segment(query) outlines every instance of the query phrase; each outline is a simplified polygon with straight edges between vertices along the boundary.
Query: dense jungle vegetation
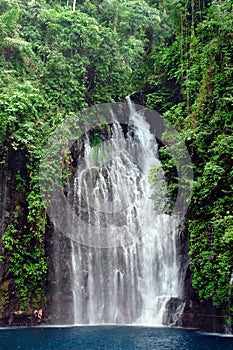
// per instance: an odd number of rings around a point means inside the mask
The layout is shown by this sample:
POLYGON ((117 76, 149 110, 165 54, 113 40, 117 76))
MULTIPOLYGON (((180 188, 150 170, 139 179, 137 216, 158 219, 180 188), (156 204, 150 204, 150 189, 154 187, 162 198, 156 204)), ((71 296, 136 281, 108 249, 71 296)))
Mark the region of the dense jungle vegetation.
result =
MULTIPOLYGON (((7 223, 2 234, 0 316, 5 316, 11 304, 15 309, 28 310, 40 307, 45 307, 48 269, 48 258, 45 247, 47 220, 39 189, 39 163, 43 147, 49 135, 66 116, 77 112, 88 106, 104 102, 124 101, 126 95, 134 91, 145 91, 146 105, 164 115, 179 131, 189 150, 194 168, 194 179, 193 194, 186 222, 186 237, 189 241, 190 264, 193 275, 193 285, 201 299, 211 299, 215 305, 227 307, 233 314, 233 285, 229 282, 233 274, 233 200, 232 196, 233 176, 232 164, 233 144, 232 128, 233 100, 233 0, 160 0, 156 1, 122 0, 37 1, 17 0, 0 0, 0 160, 2 188, 7 181, 4 174, 11 178, 11 200, 7 223)), ((169 177, 170 162, 165 160, 164 168, 169 177)))

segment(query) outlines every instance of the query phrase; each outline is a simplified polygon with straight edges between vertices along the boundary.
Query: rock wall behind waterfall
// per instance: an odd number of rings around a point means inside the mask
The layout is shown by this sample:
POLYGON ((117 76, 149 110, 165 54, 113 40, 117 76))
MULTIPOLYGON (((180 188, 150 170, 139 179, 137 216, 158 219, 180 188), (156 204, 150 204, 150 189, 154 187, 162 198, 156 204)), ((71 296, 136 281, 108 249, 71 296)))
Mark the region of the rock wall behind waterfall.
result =
MULTIPOLYGON (((47 253, 50 263, 50 267, 47 294, 47 305, 45 322, 49 324, 54 323, 63 323, 64 319, 68 322, 72 324, 74 320, 70 310, 73 298, 70 292, 71 288, 69 284, 70 276, 72 272, 69 265, 65 263, 67 255, 71 253, 72 248, 70 240, 63 235, 56 232, 52 224, 48 220, 47 231, 47 253), (58 266, 62 267, 59 271, 59 280, 57 280, 57 272, 58 266), (61 310, 57 309, 60 304, 61 310)), ((185 327, 198 328, 208 331, 221 332, 225 332, 224 310, 214 308, 211 302, 207 301, 201 301, 191 286, 192 277, 189 269, 187 269, 185 280, 184 299, 186 303, 183 312, 183 316, 180 325, 185 327)), ((19 200, 19 195, 16 190, 15 175, 16 168, 15 159, 15 155, 9 154, 6 164, 0 166, 0 199, 1 197, 0 208, 1 237, 6 228, 17 201, 19 200)), ((5 303, 1 295, 0 302, 0 326, 17 325, 31 325, 32 321, 28 316, 21 317, 16 315, 12 319, 12 314, 18 309, 17 300, 11 299, 10 303, 5 303)), ((11 289, 12 278, 8 275, 4 265, 0 263, 1 290, 1 294, 11 289)), ((186 238, 181 238, 179 254, 185 268, 188 262, 187 254, 188 248, 188 242, 186 238)), ((26 220, 26 215, 23 209, 25 203, 22 199, 20 206, 22 220, 26 220)), ((25 155, 19 155, 21 169, 26 166, 26 162, 25 155)), ((172 300, 170 306, 171 310, 178 301, 172 300)), ((83 273, 84 280, 87 277, 85 270, 83 273)), ((77 148, 76 153, 82 152, 77 148)))
MULTIPOLYGON (((16 151, 9 147, 5 154, 2 154, 2 161, 0 165, 0 238, 3 235, 12 219, 13 213, 17 213, 19 225, 24 225, 27 219, 27 209, 25 197, 27 195, 23 191, 17 188, 16 175, 20 172, 23 178, 26 179, 27 173, 26 164, 27 160, 24 152, 16 151)), ((2 261, 0 264, 0 326, 17 325, 24 325, 31 324, 31 318, 26 314, 21 314, 17 312, 20 310, 20 303, 18 299, 15 295, 14 279, 8 268, 8 264, 10 256, 2 247, 2 238, 0 244, 0 253, 3 257, 2 261)))
MULTIPOLYGON (((88 134, 84 139, 84 147, 83 154, 73 161, 75 168, 67 184, 66 199, 72 209, 67 228, 68 235, 71 239, 71 254, 58 254, 64 261, 54 256, 55 278, 55 283, 60 290, 61 300, 65 297, 62 274, 66 265, 67 283, 70 297, 73 301, 73 305, 69 308, 69 313, 73 318, 75 324, 117 323, 138 324, 150 324, 159 325, 163 323, 163 316, 167 303, 171 297, 181 298, 182 292, 182 284, 179 273, 179 262, 177 258, 177 247, 176 243, 178 235, 175 218, 163 213, 165 202, 166 185, 162 173, 158 174, 157 182, 153 189, 148 181, 149 173, 153 166, 160 166, 157 143, 154 136, 151 132, 149 123, 144 118, 143 112, 134 110, 134 106, 130 105, 130 116, 128 130, 117 123, 112 124, 107 135, 98 134, 98 138, 106 141, 93 148, 88 134), (154 190, 158 203, 156 207, 151 197, 154 190), (72 225, 73 219, 78 219, 77 224, 72 225)), ((52 305, 65 324, 69 323, 71 316, 66 319, 60 305, 55 306, 56 302, 52 305)), ((59 208, 59 204, 54 201, 53 206, 59 208)))

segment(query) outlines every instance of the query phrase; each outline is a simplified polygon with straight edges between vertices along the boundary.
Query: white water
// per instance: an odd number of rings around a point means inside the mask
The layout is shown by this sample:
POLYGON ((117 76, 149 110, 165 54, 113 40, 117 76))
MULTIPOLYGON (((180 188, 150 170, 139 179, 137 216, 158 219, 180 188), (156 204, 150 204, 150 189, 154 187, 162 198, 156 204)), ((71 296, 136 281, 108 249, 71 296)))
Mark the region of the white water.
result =
POLYGON ((159 174, 156 188, 151 189, 148 180, 149 171, 153 165, 160 165, 155 137, 151 134, 149 126, 142 115, 135 112, 133 105, 129 101, 130 111, 130 125, 127 137, 124 136, 121 126, 117 123, 113 125, 110 137, 97 148, 92 149, 87 139, 85 143, 85 150, 84 161, 78 168, 74 185, 74 211, 77 207, 88 224, 85 232, 79 232, 78 226, 76 234, 90 240, 90 246, 85 246, 72 242, 71 272, 73 303, 74 324, 125 324, 162 325, 167 301, 172 297, 178 297, 182 294, 179 279, 179 264, 177 260, 176 241, 176 219, 162 213, 165 202, 166 185, 161 170, 159 174), (156 193, 158 205, 154 209, 154 203, 150 196, 156 193))

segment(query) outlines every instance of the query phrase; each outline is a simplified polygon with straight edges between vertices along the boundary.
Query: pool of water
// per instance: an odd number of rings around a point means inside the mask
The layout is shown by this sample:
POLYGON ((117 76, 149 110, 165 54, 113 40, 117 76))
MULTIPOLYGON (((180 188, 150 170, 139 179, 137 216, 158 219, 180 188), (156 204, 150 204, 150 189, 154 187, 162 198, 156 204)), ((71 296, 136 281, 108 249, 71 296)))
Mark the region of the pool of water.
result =
POLYGON ((94 349, 99 350, 154 350, 176 349, 183 350, 233 350, 233 337, 224 337, 219 335, 207 334, 192 330, 168 328, 127 327, 125 326, 91 326, 89 327, 66 327, 32 328, 0 329, 0 350, 13 350, 17 349, 28 350, 90 350, 94 349))

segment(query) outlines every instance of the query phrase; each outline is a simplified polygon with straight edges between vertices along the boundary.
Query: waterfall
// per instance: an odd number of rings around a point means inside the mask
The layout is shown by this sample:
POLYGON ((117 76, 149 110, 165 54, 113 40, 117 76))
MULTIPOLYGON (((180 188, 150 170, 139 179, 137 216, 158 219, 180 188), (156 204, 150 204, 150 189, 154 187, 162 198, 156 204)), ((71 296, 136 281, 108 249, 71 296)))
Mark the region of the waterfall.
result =
POLYGON ((69 260, 70 272, 69 287, 72 291, 69 297, 70 303, 70 312, 73 316, 73 324, 145 324, 162 325, 167 303, 172 299, 181 297, 182 291, 179 275, 180 266, 177 257, 176 236, 177 238, 176 218, 162 212, 166 202, 166 184, 162 170, 158 172, 156 185, 152 189, 148 180, 150 169, 161 165, 158 154, 158 145, 142 112, 136 112, 132 103, 128 100, 130 114, 127 132, 117 121, 108 129, 108 137, 96 146, 92 146, 88 136, 84 141, 84 151, 82 163, 78 165, 74 178, 73 189, 68 196, 72 202, 74 214, 79 215, 86 224, 86 229, 75 228, 77 237, 82 235, 89 244, 79 244, 77 240, 71 241, 70 255, 65 258, 69 260), (152 197, 156 196, 156 205, 152 197))

